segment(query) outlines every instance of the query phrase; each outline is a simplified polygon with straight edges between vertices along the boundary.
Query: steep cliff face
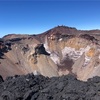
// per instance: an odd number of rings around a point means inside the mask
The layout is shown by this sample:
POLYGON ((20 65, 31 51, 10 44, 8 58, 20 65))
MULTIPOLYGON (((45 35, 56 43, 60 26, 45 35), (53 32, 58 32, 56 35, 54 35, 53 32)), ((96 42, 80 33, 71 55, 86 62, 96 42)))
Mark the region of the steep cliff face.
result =
POLYGON ((10 35, 6 36, 2 39, 5 44, 9 43, 10 45, 11 46, 6 46, 10 48, 11 49, 6 48, 7 50, 7 52, 2 52, 1 50, 2 55, 2 59, 0 59, 0 73, 4 78, 7 76, 9 76, 17 74, 25 74, 33 72, 35 74, 41 74, 45 76, 50 76, 48 77, 56 76, 65 75, 69 73, 75 75, 78 79, 82 80, 86 80, 91 77, 96 76, 100 76, 100 32, 99 30, 89 31, 81 31, 74 28, 62 26, 58 26, 42 34, 36 35, 10 35))
POLYGON ((47 51, 49 51, 51 55, 50 54, 51 59, 55 62, 55 65, 56 63, 58 67, 58 71, 59 75, 67 74, 70 73, 75 74, 78 78, 83 80, 87 80, 87 78, 92 77, 96 75, 100 75, 99 71, 97 74, 97 70, 100 70, 100 45, 98 44, 98 40, 93 36, 90 34, 80 34, 72 35, 74 34, 66 35, 67 34, 63 35, 62 34, 58 36, 55 36, 59 34, 54 34, 53 36, 52 33, 50 37, 46 37, 44 44, 45 44, 45 49, 46 47, 47 51))
POLYGON ((34 38, 35 37, 31 38, 32 37, 24 39, 19 40, 19 39, 15 41, 14 39, 10 41, 11 43, 11 50, 8 52, 4 53, 3 58, 4 59, 0 59, 1 65, 0 63, 1 71, 0 69, 0 74, 3 75, 4 79, 7 76, 11 76, 17 74, 25 74, 33 72, 33 73, 38 74, 36 73, 41 73, 42 75, 51 77, 52 76, 58 76, 57 67, 54 62, 50 59, 50 54, 46 52, 44 47, 43 44, 39 44, 41 43, 34 38))

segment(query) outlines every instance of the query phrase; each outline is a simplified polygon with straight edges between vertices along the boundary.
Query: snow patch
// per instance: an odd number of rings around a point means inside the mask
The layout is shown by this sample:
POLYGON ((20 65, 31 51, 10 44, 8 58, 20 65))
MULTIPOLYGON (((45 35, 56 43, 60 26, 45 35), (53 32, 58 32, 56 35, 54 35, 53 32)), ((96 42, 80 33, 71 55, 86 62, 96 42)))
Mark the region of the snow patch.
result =
POLYGON ((98 58, 100 59, 100 53, 98 58))
POLYGON ((91 59, 91 57, 89 57, 85 56, 85 61, 83 65, 83 66, 87 66, 89 63, 91 59))
POLYGON ((50 58, 56 63, 54 64, 58 64, 60 61, 60 60, 59 56, 55 53, 51 53, 50 56, 50 58))
POLYGON ((40 75, 40 73, 36 70, 34 70, 33 73, 35 75, 40 75))
POLYGON ((65 57, 67 56, 74 60, 77 60, 83 53, 84 52, 77 50, 76 52, 75 48, 67 47, 66 47, 62 50, 62 54, 64 58, 65 57))
POLYGON ((62 41, 62 38, 60 38, 59 41, 62 41))
POLYGON ((62 51, 63 58, 67 57, 67 55, 70 59, 75 60, 76 60, 81 57, 84 52, 85 54, 85 59, 83 67, 84 66, 85 66, 90 62, 91 58, 92 57, 87 57, 86 54, 89 50, 90 48, 90 46, 85 47, 87 48, 80 48, 79 50, 75 50, 75 48, 67 47, 65 47, 62 51))
POLYGON ((51 53, 49 49, 48 42, 47 43, 47 38, 45 38, 45 41, 44 46, 45 50, 49 53, 51 53))

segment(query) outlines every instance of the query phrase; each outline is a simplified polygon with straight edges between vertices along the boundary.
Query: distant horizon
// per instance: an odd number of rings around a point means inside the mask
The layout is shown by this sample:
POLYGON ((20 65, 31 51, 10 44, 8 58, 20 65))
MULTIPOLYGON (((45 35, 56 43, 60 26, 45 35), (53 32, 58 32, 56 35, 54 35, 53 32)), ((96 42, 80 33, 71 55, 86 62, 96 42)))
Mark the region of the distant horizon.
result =
POLYGON ((63 25, 71 27, 74 27, 79 30, 100 30, 100 8, 100 1, 96 1, 94 0, 90 1, 86 0, 85 1, 81 0, 82 1, 74 0, 76 1, 70 0, 72 1, 66 0, 55 0, 49 1, 51 0, 46 1, 42 0, 30 0, 32 1, 24 0, 13 0, 15 1, 9 0, 7 1, 3 0, 5 1, 0 1, 0 37, 2 37, 8 34, 39 34, 44 32, 59 25, 59 26, 63 25))
MULTIPOLYGON (((31 33, 26 32, 28 33, 24 32, 20 33, 22 32, 14 33, 16 32, 6 33, 4 34, 6 35, 1 35, 0 38, 1 38, 9 34, 20 34, 24 35, 22 34, 29 35, 33 35, 31 34, 35 35, 33 34, 37 35, 35 34, 40 34, 45 32, 49 30, 58 26, 63 26, 61 25, 68 27, 76 28, 78 30, 88 31, 93 30, 100 30, 99 28, 87 28, 89 29, 85 28, 78 28, 74 26, 62 25, 64 24, 60 25, 56 25, 56 26, 44 29, 38 32, 39 31, 31 33)), ((33 31, 34 31, 34 30, 33 29, 33 31)))
POLYGON ((20 35, 36 35, 41 34, 45 32, 58 26, 63 26, 67 27, 76 28, 78 30, 87 31, 96 30, 100 30, 100 29, 79 29, 73 26, 60 25, 56 25, 56 26, 50 28, 43 31, 44 32, 34 33, 9 33, 4 35, 4 36, 0 37, 1 38, 5 36, 8 35, 13 35, 11 34, 20 35))

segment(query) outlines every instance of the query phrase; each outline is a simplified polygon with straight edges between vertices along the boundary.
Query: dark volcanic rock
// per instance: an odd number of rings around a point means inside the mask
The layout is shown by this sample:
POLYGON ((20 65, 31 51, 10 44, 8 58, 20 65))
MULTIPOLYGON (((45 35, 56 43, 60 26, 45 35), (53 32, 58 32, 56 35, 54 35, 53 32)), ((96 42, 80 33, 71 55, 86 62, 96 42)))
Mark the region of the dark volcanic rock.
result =
POLYGON ((1 75, 0 76, 0 85, 3 81, 4 83, 4 81, 1 75))
POLYGON ((90 40, 95 43, 97 43, 99 41, 92 36, 87 34, 82 35, 79 37, 84 38, 86 38, 84 39, 90 40))
POLYGON ((5 52, 6 54, 10 49, 11 51, 11 43, 8 43, 2 39, 0 39, 0 59, 2 59, 5 52))
POLYGON ((39 54, 50 55, 47 51, 46 53, 46 51, 43 44, 38 44, 35 48, 35 54, 39 54))
POLYGON ((33 74, 29 74, 27 75, 17 76, 7 78, 5 81, 0 84, 0 100, 100 100, 100 77, 95 77, 91 79, 90 79, 86 82, 84 82, 77 80, 74 76, 70 75, 58 77, 54 77, 50 78, 39 75, 35 76, 33 74))

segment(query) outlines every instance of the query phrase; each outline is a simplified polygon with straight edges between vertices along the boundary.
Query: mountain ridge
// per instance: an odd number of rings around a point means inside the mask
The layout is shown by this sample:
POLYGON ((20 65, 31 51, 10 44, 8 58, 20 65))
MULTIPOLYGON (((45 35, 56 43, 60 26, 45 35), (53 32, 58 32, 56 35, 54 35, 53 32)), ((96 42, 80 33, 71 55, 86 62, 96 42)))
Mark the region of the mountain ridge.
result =
POLYGON ((100 72, 99 74, 100 68, 100 34, 100 30, 92 30, 86 31, 78 30, 75 28, 63 26, 57 26, 41 34, 34 35, 30 35, 14 34, 4 36, 1 40, 0 43, 1 48, 0 49, 0 54, 1 60, 0 58, 1 65, 0 63, 1 68, 0 72, 4 79, 5 78, 8 76, 11 76, 17 74, 25 74, 33 72, 33 73, 36 72, 49 77, 65 75, 70 74, 77 76, 77 78, 84 81, 94 76, 100 76, 100 72), (45 54, 49 54, 50 55, 45 55, 45 54), (37 47, 38 49, 35 48, 37 47))

